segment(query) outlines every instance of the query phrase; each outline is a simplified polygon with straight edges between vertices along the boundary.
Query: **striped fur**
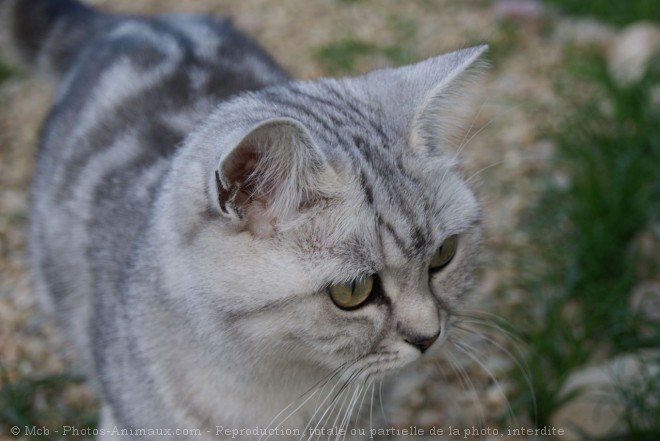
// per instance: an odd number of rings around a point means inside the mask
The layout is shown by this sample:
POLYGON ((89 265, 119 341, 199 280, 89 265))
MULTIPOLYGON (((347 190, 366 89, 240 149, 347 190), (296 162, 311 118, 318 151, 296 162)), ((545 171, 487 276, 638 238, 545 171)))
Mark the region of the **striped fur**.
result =
MULTIPOLYGON (((72 0, 5 0, 4 8, 16 46, 27 62, 60 79, 54 105, 43 127, 32 192, 30 245, 36 289, 44 305, 58 318, 80 352, 91 377, 98 380, 103 400, 102 428, 198 428, 215 440, 216 427, 265 427, 290 403, 298 403, 309 388, 322 399, 333 384, 341 390, 361 390, 377 379, 420 359, 420 351, 406 341, 441 332, 433 350, 444 341, 470 281, 479 234, 479 208, 472 193, 457 171, 450 137, 456 108, 463 103, 482 47, 469 48, 396 69, 385 69, 350 78, 293 81, 265 52, 225 21, 198 15, 175 14, 150 17, 110 15, 86 7, 72 0), (351 312, 337 308, 327 295, 327 287, 371 274, 377 274, 381 298, 351 312), (430 277, 428 267, 432 255, 449 235, 460 235, 457 257, 442 271, 430 277), (323 388, 311 386, 326 378, 323 388)), ((286 412, 272 424, 300 428, 320 418, 313 405, 302 405, 283 422, 286 412)), ((350 414, 352 405, 329 412, 350 414)))

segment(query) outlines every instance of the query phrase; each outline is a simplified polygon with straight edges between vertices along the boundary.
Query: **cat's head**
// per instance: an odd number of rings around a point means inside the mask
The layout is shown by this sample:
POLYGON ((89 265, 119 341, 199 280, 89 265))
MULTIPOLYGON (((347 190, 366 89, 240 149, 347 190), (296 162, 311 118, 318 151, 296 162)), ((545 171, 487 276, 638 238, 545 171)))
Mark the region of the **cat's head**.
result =
POLYGON ((397 370, 444 342, 470 282, 479 235, 480 210, 474 196, 457 168, 456 150, 461 140, 452 139, 453 128, 484 45, 444 54, 410 66, 375 71, 358 77, 294 82, 243 95, 221 106, 189 140, 177 159, 170 180, 168 233, 177 235, 174 251, 184 258, 170 274, 193 318, 192 323, 212 348, 215 335, 225 349, 232 346, 236 357, 263 362, 335 368, 345 364, 360 369, 361 375, 373 376, 397 370))

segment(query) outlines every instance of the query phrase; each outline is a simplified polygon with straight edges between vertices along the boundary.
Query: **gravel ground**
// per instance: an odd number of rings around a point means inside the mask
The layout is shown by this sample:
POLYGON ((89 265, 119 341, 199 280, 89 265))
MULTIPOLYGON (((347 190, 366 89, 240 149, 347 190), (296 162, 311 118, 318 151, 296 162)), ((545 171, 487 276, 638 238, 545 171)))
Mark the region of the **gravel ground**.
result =
MULTIPOLYGON (((534 11, 512 17, 520 21, 518 35, 510 35, 499 24, 503 12, 486 0, 423 0, 402 2, 395 0, 331 1, 201 0, 178 1, 172 0, 93 0, 93 4, 124 12, 146 12, 180 10, 209 12, 233 17, 237 25, 262 43, 295 77, 316 78, 329 72, 313 55, 316 49, 350 36, 380 45, 404 44, 413 61, 454 48, 478 42, 492 43, 492 67, 483 79, 484 87, 472 117, 469 141, 461 153, 465 160, 465 172, 476 187, 484 206, 485 224, 483 263, 473 295, 475 309, 506 311, 506 304, 515 304, 521 293, 510 292, 503 296, 497 292, 513 274, 512 251, 527 240, 516 228, 521 211, 535 195, 534 180, 553 151, 553 143, 539 135, 539 127, 546 127, 562 115, 562 104, 553 90, 554 80, 562 72, 563 46, 570 39, 601 43, 611 37, 613 31, 593 23, 578 23, 557 17, 542 19, 534 11), (402 28, 409 29, 402 38, 402 28)), ((71 368, 72 358, 53 325, 37 312, 26 269, 27 190, 39 125, 50 102, 50 87, 45 81, 20 73, 0 86, 0 359, 13 375, 41 375, 71 368)), ((483 339, 468 336, 466 342, 480 353, 484 364, 494 373, 494 379, 470 358, 455 351, 453 361, 439 360, 421 367, 415 375, 402 376, 387 408, 390 424, 404 426, 415 425, 420 428, 479 425, 501 427, 496 421, 507 414, 506 379, 499 375, 510 362, 500 353, 486 351, 483 339)), ((62 407, 74 402, 93 407, 94 395, 83 385, 73 385, 61 395, 62 407)), ((391 63, 384 55, 359 57, 351 72, 358 72, 391 63)), ((5 431, 0 426, 0 440, 5 431)), ((6 59, 6 46, 1 53, 6 59)))

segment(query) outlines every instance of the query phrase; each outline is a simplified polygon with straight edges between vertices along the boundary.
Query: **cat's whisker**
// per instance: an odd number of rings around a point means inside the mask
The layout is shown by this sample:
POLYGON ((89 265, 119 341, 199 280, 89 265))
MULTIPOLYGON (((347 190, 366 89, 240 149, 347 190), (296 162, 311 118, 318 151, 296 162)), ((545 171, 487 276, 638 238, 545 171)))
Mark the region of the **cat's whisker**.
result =
POLYGON ((456 360, 454 355, 452 354, 451 350, 446 352, 446 358, 449 363, 451 368, 456 375, 458 379, 460 384, 464 391, 469 392, 469 389, 461 373, 458 368, 458 364, 456 360))
MULTIPOLYGON (((491 125, 495 121, 494 117, 489 120, 476 131, 469 136, 466 141, 464 137, 464 141, 460 144, 458 149, 454 157, 454 160, 457 160, 464 149, 475 137, 491 125)), ((474 123, 478 117, 484 107, 485 107, 486 102, 485 100, 477 113, 469 130, 467 131, 465 137, 469 134, 473 127, 474 123)))
POLYGON ((360 419, 359 417, 360 417, 362 409, 366 396, 369 391, 369 389, 374 381, 374 379, 368 377, 367 381, 365 381, 365 385, 363 389, 364 390, 360 403, 358 407, 357 414, 353 428, 357 430, 357 425, 360 419))
MULTIPOLYGON (((338 384, 341 379, 341 375, 343 374, 342 370, 346 371, 357 364, 362 358, 359 358, 350 363, 345 363, 335 370, 331 377, 329 378, 320 385, 321 389, 321 393, 331 379, 339 375, 338 381, 334 385, 338 384), (342 368, 346 367, 346 369, 342 368), (345 366, 350 365, 347 367, 345 366)), ((317 400, 316 408, 318 408, 319 404, 317 400)), ((319 394, 319 400, 321 395, 319 394)), ((318 385, 320 383, 320 382, 316 384, 318 385)))
POLYGON ((350 364, 352 365, 358 362, 360 360, 358 359, 351 362, 344 362, 323 378, 309 388, 305 393, 301 394, 300 398, 301 398, 308 393, 319 386, 323 387, 334 377, 340 373, 346 366, 350 364))
POLYGON ((354 418, 355 423, 354 428, 356 429, 361 416, 361 409, 366 392, 368 389, 368 385, 364 382, 360 387, 360 393, 352 407, 350 412, 350 416, 345 425, 342 437, 342 441, 345 440, 347 434, 349 429, 351 418, 354 418))
MULTIPOLYGON (((319 404, 318 401, 314 412, 309 419, 308 423, 303 430, 299 439, 299 441, 302 441, 311 425, 312 425, 316 416, 321 409, 325 402, 332 396, 333 392, 337 386, 341 383, 341 374, 337 379, 332 388, 328 392, 323 400, 319 404)), ((314 431, 316 430, 333 403, 332 401, 327 407, 325 411, 322 415, 314 429, 310 433, 309 437, 306 439, 309 441, 313 435, 314 431)), ((327 383, 326 381, 321 389, 321 394, 327 383)), ((354 365, 351 365, 348 369, 354 365)))
MULTIPOLYGON (((442 377, 442 379, 444 384, 449 384, 450 382, 449 377, 448 377, 446 372, 445 369, 437 369, 437 371, 442 377)), ((439 368, 439 364, 438 362, 438 366, 439 368)))
POLYGON ((385 414, 385 410, 382 399, 383 395, 382 386, 383 388, 383 379, 380 379, 379 390, 379 403, 380 401, 381 414, 383 419, 383 423, 387 426, 387 418, 385 414))
MULTIPOLYGON (((284 423, 303 407, 311 399, 317 394, 321 394, 326 384, 333 378, 340 373, 343 368, 349 363, 345 362, 316 383, 300 396, 294 400, 277 414, 268 424, 264 433, 267 433, 270 428, 280 416, 306 395, 310 395, 306 399, 276 425, 275 428, 279 428, 284 423)), ((270 436, 269 434, 264 438, 262 434, 258 441, 266 441, 270 436)))
POLYGON ((363 420, 362 415, 362 409, 367 395, 371 386, 375 380, 369 374, 363 384, 360 402, 355 413, 355 419, 353 427, 354 431, 358 429, 358 423, 363 420))
MULTIPOLYGON (((309 435, 305 440, 309 441, 314 435, 317 431, 319 427, 325 419, 329 412, 332 412, 332 410, 336 404, 336 400, 328 405, 323 413, 322 413, 313 429, 310 430, 311 425, 314 421, 317 414, 323 407, 318 406, 314 413, 310 418, 308 423, 303 430, 301 436, 298 440, 302 441, 309 429, 309 435)), ((326 397, 321 404, 325 403, 325 401, 331 396, 334 386, 326 396, 326 397)), ((317 435, 317 439, 319 439, 320 435, 317 435)))
MULTIPOLYGON (((346 390, 346 395, 344 398, 330 429, 333 430, 343 428, 346 422, 346 418, 350 423, 350 416, 352 411, 353 403, 361 390, 361 385, 357 382, 359 379, 359 375, 367 368, 363 368, 352 378, 351 383, 346 390), (346 410, 338 427, 337 423, 344 407, 344 402, 346 405, 346 410), (355 390, 351 396, 350 390, 355 385, 355 390), (347 404, 346 400, 350 395, 350 398, 347 404)), ((340 431, 339 429, 335 435, 335 440, 338 440, 340 436, 340 431)), ((328 435, 328 440, 329 440, 332 435, 328 435)))
POLYGON ((468 184, 471 184, 473 180, 477 177, 482 173, 494 167, 501 165, 519 161, 524 161, 544 159, 546 157, 543 155, 530 155, 526 156, 520 155, 513 158, 507 158, 490 164, 482 168, 475 172, 467 178, 465 182, 468 184))
POLYGON ((519 346, 527 346, 525 342, 519 337, 503 328, 495 323, 490 323, 486 321, 474 320, 470 320, 468 319, 454 325, 456 329, 478 336, 489 342, 505 353, 514 361, 521 361, 525 363, 524 368, 520 370, 528 370, 529 368, 526 364, 523 354, 523 350, 519 346), (492 338, 483 333, 464 325, 473 325, 487 327, 487 328, 501 332, 511 343, 516 352, 515 355, 508 350, 501 344, 492 338))
POLYGON ((344 384, 340 390, 337 394, 338 395, 346 388, 350 386, 359 376, 366 368, 367 367, 362 367, 362 368, 353 372, 344 384))
POLYGON ((373 428, 373 405, 374 401, 375 385, 375 380, 372 384, 371 391, 370 407, 369 411, 369 415, 370 433, 372 432, 373 428))
POLYGON ((487 322, 506 321, 503 317, 493 312, 482 310, 478 310, 466 309, 464 310, 455 312, 455 315, 460 318, 469 318, 471 319, 487 321, 487 322))
POLYGON ((351 397, 344 416, 338 428, 335 440, 338 441, 343 438, 345 438, 345 434, 350 423, 351 417, 356 404, 361 394, 363 386, 360 384, 356 384, 355 391, 351 397))
POLYGON ((463 149, 478 135, 484 130, 490 126, 495 120, 495 118, 492 118, 483 125, 469 137, 465 143, 460 146, 456 156, 458 156, 463 149))
MULTIPOLYGON (((529 372, 530 370, 520 349, 517 345, 513 345, 516 349, 517 355, 513 353, 504 346, 492 338, 485 335, 472 329, 460 326, 460 324, 458 324, 454 327, 464 332, 470 333, 479 337, 490 343, 503 353, 512 361, 523 376, 523 377, 531 395, 534 408, 534 415, 536 416, 538 412, 536 397, 532 381, 529 372)), ((520 341, 520 338, 509 332, 503 329, 496 324, 492 324, 487 322, 481 322, 477 321, 476 324, 488 326, 492 325, 494 328, 504 332, 506 336, 510 336, 520 341)))
MULTIPOLYGON (((312 398, 316 395, 317 390, 315 390, 299 405, 283 419, 275 426, 275 429, 279 428, 283 424, 292 416, 299 410, 312 398)), ((266 427, 265 433, 267 433, 271 426, 280 415, 292 406, 296 401, 294 401, 282 410, 266 427)), ((270 435, 266 435, 265 439, 263 434, 259 439, 261 441, 267 441, 270 435)))
POLYGON ((354 402, 357 398, 359 391, 361 387, 358 383, 350 387, 356 386, 352 394, 348 391, 346 398, 350 397, 346 405, 346 410, 342 412, 343 406, 343 402, 336 416, 339 417, 343 413, 339 425, 337 425, 338 418, 337 417, 330 428, 330 429, 336 431, 335 437, 335 441, 338 441, 341 436, 340 433, 344 426, 348 418, 349 422, 352 408, 354 402))
POLYGON ((520 345, 527 346, 525 342, 520 337, 510 330, 505 328, 496 322, 503 319, 497 315, 492 313, 488 313, 484 311, 479 313, 491 318, 484 318, 472 313, 461 313, 455 314, 461 319, 459 323, 469 323, 490 328, 503 334, 520 345))
POLYGON ((518 426, 516 417, 510 402, 507 397, 506 392, 500 381, 496 377, 488 367, 484 364, 482 360, 476 355, 466 346, 460 342, 454 342, 454 346, 460 351, 476 363, 490 378, 493 383, 498 389, 506 402, 507 408, 507 412, 513 423, 515 427, 518 426))
MULTIPOLYGON (((356 392, 351 393, 351 389, 358 377, 357 375, 352 377, 352 380, 350 380, 350 384, 346 387, 343 394, 344 396, 338 408, 331 426, 327 428, 330 432, 327 439, 329 441, 332 436, 332 431, 337 429, 343 426, 343 422, 345 417, 346 416, 342 417, 342 422, 340 426, 337 426, 337 422, 339 421, 340 415, 345 414, 343 411, 345 404, 348 411, 348 409, 356 392)), ((337 440, 338 435, 336 435, 337 440)))
MULTIPOLYGON (((534 395, 531 379, 528 377, 529 367, 526 362, 523 349, 520 347, 528 348, 528 344, 513 332, 498 324, 495 320, 499 321, 504 320, 496 314, 485 311, 469 311, 457 315, 463 319, 455 326, 460 329, 478 336, 491 343, 504 353, 513 361, 524 376, 531 393, 534 395), (468 327, 460 326, 463 324, 472 324, 485 327, 499 332, 509 339, 516 353, 514 354, 501 344, 492 338, 486 335, 468 327), (478 316, 480 315, 490 317, 490 320, 478 316)), ((534 397, 534 404, 536 407, 536 401, 534 397)))
MULTIPOLYGON (((470 133, 472 130, 482 111, 485 107, 487 99, 485 99, 472 119, 469 128, 465 132, 461 141, 458 145, 455 152, 452 157, 450 164, 457 162, 459 158, 461 153, 467 144, 479 133, 494 120, 492 119, 486 124, 477 130, 478 131, 470 136, 470 133)), ((441 181, 444 181, 448 172, 450 168, 446 168, 441 181)))
MULTIPOLYGON (((347 400, 350 395, 350 387, 344 390, 346 391, 342 394, 343 398, 336 412, 332 411, 330 415, 334 412, 336 414, 332 423, 329 427, 321 426, 326 428, 330 432, 327 436, 326 441, 330 440, 332 436, 332 431, 337 425, 337 421, 339 420, 339 416, 342 414, 342 410, 347 400)), ((339 400, 336 401, 339 402, 339 400)))
MULTIPOLYGON (((466 130, 454 156, 454 160, 458 158, 461 152, 466 145, 470 142, 474 135, 467 139, 481 113, 485 107, 488 100, 486 97, 480 105, 478 110, 472 119, 469 128, 466 130)), ((482 129, 480 127, 479 131, 482 129)))
MULTIPOLYGON (((461 366, 455 357, 451 352, 448 352, 450 358, 450 362, 454 368, 455 372, 459 375, 459 379, 461 382, 465 390, 473 396, 476 403, 478 403, 479 417, 479 423, 481 427, 486 427, 486 422, 482 405, 477 399, 478 395, 477 391, 475 386, 464 367, 461 366)), ((458 343, 452 340, 451 342, 454 346, 458 343)))
MULTIPOLYGON (((309 441, 317 430, 320 424, 322 424, 325 419, 330 417, 339 399, 347 389, 346 388, 365 368, 361 368, 350 373, 346 381, 342 381, 343 372, 340 376, 335 384, 323 400, 317 407, 303 431, 300 439, 301 441, 314 421, 314 419, 325 403, 332 395, 336 387, 341 383, 342 385, 339 390, 334 396, 319 419, 315 427, 310 432, 310 436, 306 439, 309 441)), ((361 358, 352 363, 346 370, 351 369, 361 358)))

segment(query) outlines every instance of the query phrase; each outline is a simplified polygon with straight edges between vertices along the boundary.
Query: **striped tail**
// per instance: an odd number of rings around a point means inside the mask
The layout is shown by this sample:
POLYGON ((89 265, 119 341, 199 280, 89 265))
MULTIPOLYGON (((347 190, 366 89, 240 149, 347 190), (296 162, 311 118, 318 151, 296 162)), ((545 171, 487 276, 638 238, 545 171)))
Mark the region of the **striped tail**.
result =
POLYGON ((116 22, 114 16, 99 12, 75 0, 0 0, 0 10, 5 28, 9 33, 8 37, 22 60, 40 72, 61 77, 67 70, 78 53, 92 37, 116 22))

